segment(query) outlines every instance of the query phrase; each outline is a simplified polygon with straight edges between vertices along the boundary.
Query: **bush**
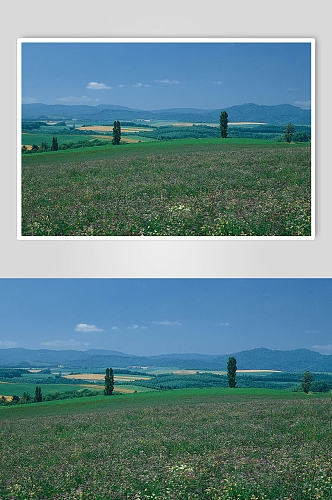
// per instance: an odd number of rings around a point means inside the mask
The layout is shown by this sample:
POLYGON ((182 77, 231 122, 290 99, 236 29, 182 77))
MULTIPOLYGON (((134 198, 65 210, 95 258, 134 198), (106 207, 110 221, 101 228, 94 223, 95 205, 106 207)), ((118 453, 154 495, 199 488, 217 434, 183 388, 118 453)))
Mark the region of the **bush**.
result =
POLYGON ((329 386, 327 382, 323 380, 322 381, 318 381, 312 382, 310 386, 310 390, 313 392, 323 392, 325 393, 330 391, 329 386))
POLYGON ((296 142, 309 142, 310 138, 310 136, 305 132, 298 132, 294 134, 293 141, 296 142))

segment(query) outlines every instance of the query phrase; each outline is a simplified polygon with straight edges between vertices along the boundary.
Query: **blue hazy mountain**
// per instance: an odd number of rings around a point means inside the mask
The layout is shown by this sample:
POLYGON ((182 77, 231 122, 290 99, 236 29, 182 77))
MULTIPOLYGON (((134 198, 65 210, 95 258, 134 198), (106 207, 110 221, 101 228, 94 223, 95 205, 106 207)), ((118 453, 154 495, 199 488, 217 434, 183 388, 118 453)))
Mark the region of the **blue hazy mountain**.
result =
POLYGON ((130 355, 120 352, 100 349, 83 351, 69 350, 60 350, 11 348, 0 350, 0 366, 53 366, 62 365, 68 368, 103 368, 108 366, 117 367, 145 366, 154 367, 177 367, 183 369, 196 369, 225 370, 227 362, 229 356, 234 356, 237 360, 238 369, 259 369, 289 371, 295 372, 309 370, 313 371, 332 372, 332 355, 324 355, 307 349, 287 350, 274 350, 263 348, 259 348, 228 354, 215 355, 197 354, 169 354, 149 356, 130 355))
POLYGON ((221 110, 226 110, 229 116, 229 122, 258 122, 278 124, 285 124, 290 122, 296 124, 310 124, 310 118, 311 114, 310 110, 287 104, 276 105, 272 106, 259 105, 251 103, 210 110, 190 108, 177 108, 154 110, 151 111, 128 108, 123 106, 111 105, 99 105, 95 106, 83 105, 50 105, 39 103, 22 105, 22 119, 36 119, 40 120, 51 119, 60 120, 64 119, 93 120, 100 121, 105 120, 138 120, 142 119, 147 120, 169 120, 191 122, 205 122, 209 123, 218 122, 221 110))

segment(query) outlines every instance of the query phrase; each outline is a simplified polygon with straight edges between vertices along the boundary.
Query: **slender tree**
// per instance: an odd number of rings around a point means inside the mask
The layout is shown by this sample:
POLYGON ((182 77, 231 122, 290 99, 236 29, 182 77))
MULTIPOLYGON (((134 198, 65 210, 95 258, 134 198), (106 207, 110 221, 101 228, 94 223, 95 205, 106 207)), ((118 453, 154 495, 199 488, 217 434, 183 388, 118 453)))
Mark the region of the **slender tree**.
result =
POLYGON ((42 394, 41 388, 40 386, 36 386, 35 393, 34 402, 42 402, 43 399, 42 394))
POLYGON ((52 143, 51 150, 53 151, 57 151, 59 149, 58 144, 57 138, 55 137, 52 138, 52 143))
POLYGON ((311 372, 310 371, 306 371, 303 373, 302 380, 302 385, 301 383, 304 392, 307 393, 309 392, 310 388, 310 386, 313 380, 313 376, 311 372))
POLYGON ((113 137, 112 142, 115 146, 116 145, 120 144, 121 138, 121 127, 120 122, 116 120, 113 125, 113 137))
POLYGON ((31 397, 30 393, 26 392, 24 392, 21 398, 22 401, 27 402, 31 401, 32 398, 31 397))
POLYGON ((285 139, 289 144, 292 140, 295 132, 295 127, 292 123, 288 123, 285 129, 284 134, 285 139))
POLYGON ((37 152, 39 148, 38 145, 33 144, 31 150, 31 152, 37 152))
POLYGON ((105 385, 104 394, 107 395, 112 395, 114 388, 114 380, 113 369, 111 368, 106 368, 105 375, 105 385))
POLYGON ((47 143, 46 142, 42 142, 39 149, 40 151, 44 152, 48 151, 49 147, 47 143))
POLYGON ((236 387, 236 374, 237 368, 236 359, 233 357, 229 357, 227 365, 227 371, 228 381, 229 387, 234 388, 236 387))
POLYGON ((222 111, 220 114, 220 129, 221 137, 223 138, 227 138, 228 132, 228 114, 226 111, 222 111))

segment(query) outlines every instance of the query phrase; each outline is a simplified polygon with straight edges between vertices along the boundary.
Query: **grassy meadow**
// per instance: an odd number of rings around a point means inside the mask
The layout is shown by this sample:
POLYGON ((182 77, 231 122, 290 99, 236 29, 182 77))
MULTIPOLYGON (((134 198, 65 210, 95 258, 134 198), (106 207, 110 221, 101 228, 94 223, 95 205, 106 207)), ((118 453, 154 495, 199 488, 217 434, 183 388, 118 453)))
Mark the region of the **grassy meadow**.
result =
POLYGON ((165 391, 108 397, 100 396, 75 400, 56 401, 0 408, 1 460, 0 498, 30 499, 35 498, 92 499, 229 499, 327 499, 331 497, 331 466, 329 444, 331 397, 325 394, 310 395, 265 389, 218 389, 214 388, 165 391))
POLYGON ((260 139, 231 138, 224 140, 217 138, 200 139, 181 139, 114 146, 110 145, 33 154, 22 155, 22 235, 27 236, 266 236, 306 236, 311 234, 311 187, 310 146, 305 143, 290 144, 260 139))

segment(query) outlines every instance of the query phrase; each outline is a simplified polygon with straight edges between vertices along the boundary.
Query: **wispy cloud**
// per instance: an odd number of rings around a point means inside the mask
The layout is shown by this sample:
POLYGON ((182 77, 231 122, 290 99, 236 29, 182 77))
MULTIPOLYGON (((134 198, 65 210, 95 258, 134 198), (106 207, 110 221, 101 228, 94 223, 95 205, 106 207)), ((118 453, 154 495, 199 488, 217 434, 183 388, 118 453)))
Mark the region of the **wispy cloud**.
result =
POLYGON ((311 101, 309 100, 300 101, 302 100, 296 100, 295 102, 294 100, 294 105, 298 106, 304 109, 310 109, 311 105, 311 101))
POLYGON ((180 81, 173 79, 161 79, 157 80, 154 80, 156 84, 157 83, 169 85, 175 85, 180 83, 180 81))
POLYGON ((86 347, 90 345, 90 343, 88 342, 81 342, 75 339, 67 339, 69 340, 63 339, 56 339, 58 340, 45 341, 40 343, 40 345, 45 347, 64 348, 73 348, 86 347))
POLYGON ((226 321, 227 322, 222 322, 221 321, 220 326, 226 327, 230 326, 230 322, 226 321))
POLYGON ((139 88, 150 87, 151 85, 147 83, 140 82, 136 82, 136 83, 132 85, 132 87, 137 88, 139 88))
POLYGON ((312 349, 321 353, 322 354, 332 354, 332 344, 328 344, 324 345, 316 345, 312 346, 312 349))
POLYGON ((4 340, 0 340, 0 348, 12 348, 17 347, 18 343, 14 341, 4 340))
POLYGON ((222 80, 219 80, 212 82, 217 85, 222 85, 223 83, 223 81, 222 80))
POLYGON ((111 327, 111 330, 118 330, 119 328, 119 327, 115 325, 111 327))
POLYGON ((98 102, 100 100, 97 98, 91 98, 87 96, 67 96, 63 97, 60 97, 56 99, 56 101, 61 103, 68 104, 82 104, 98 102))
POLYGON ((313 329, 309 329, 304 331, 306 332, 304 333, 309 334, 317 334, 321 332, 318 330, 313 329))
POLYGON ((38 103, 38 100, 34 97, 27 96, 22 98, 22 103, 25 104, 29 104, 38 103))
POLYGON ((99 332, 104 330, 100 328, 99 328, 95 325, 83 323, 76 324, 75 331, 82 332, 99 332))
POLYGON ((126 86, 123 84, 118 84, 117 87, 119 88, 123 88, 126 86))
POLYGON ((108 90, 112 89, 112 87, 107 85, 106 84, 101 82, 92 81, 87 84, 86 88, 90 90, 108 90))
POLYGON ((156 325, 167 326, 182 326, 182 323, 178 321, 164 320, 160 321, 152 321, 152 323, 156 325))
POLYGON ((128 325, 128 329, 133 330, 142 329, 146 329, 147 327, 147 326, 135 324, 136 323, 132 324, 129 327, 128 325))

